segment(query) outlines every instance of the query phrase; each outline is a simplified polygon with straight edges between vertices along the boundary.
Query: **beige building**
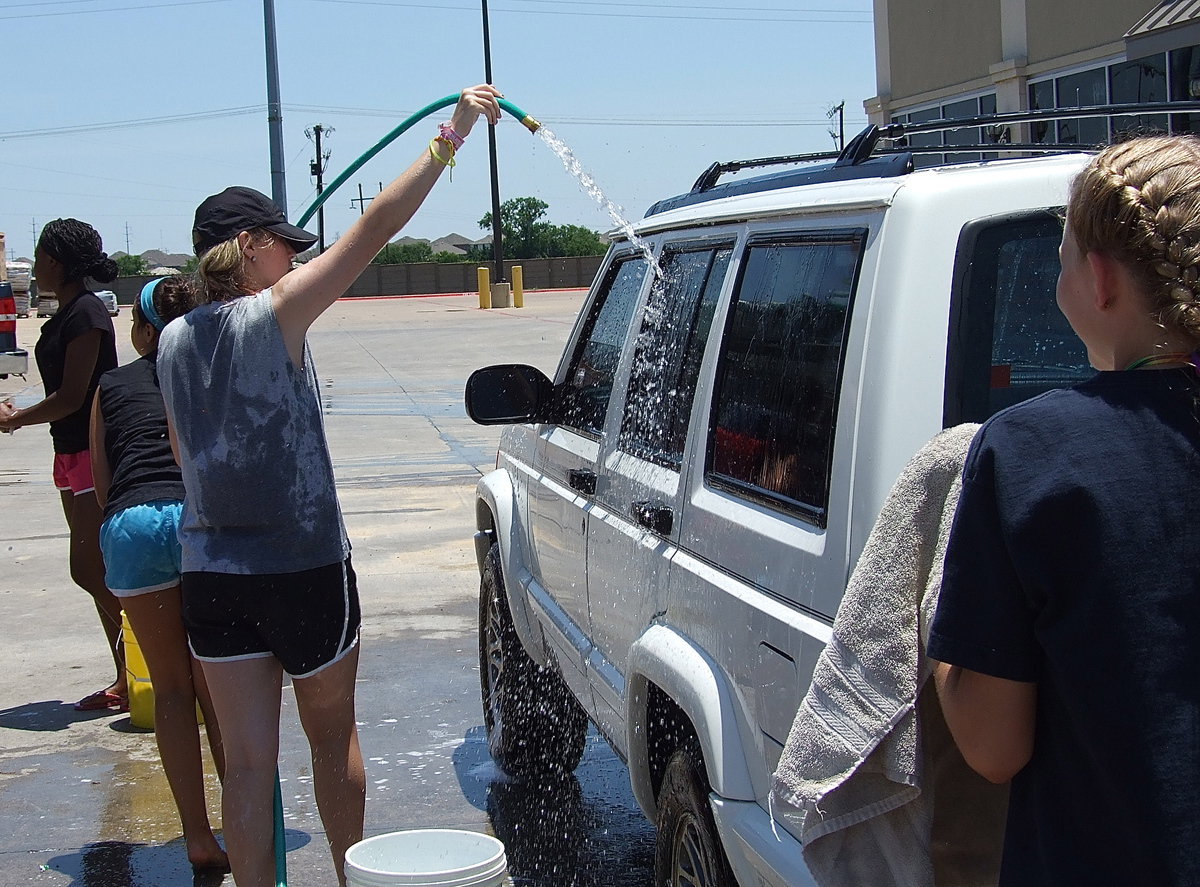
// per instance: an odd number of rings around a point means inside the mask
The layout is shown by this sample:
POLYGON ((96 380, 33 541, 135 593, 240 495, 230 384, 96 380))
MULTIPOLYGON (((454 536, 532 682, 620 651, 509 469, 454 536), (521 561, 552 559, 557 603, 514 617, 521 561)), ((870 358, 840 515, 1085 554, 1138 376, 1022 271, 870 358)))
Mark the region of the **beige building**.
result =
MULTIPOLYGON (((1200 99, 1200 0, 874 0, 877 95, 864 103, 870 121, 875 124, 961 118, 1000 111, 1061 108, 1122 103, 1183 101, 1200 99)), ((1096 144, 1130 128, 1200 132, 1200 114, 1163 114, 1140 117, 1086 118, 1033 124, 1001 134, 1010 142, 1096 144)), ((1002 133, 971 130, 912 136, 912 144, 934 146, 993 140, 1002 133)))

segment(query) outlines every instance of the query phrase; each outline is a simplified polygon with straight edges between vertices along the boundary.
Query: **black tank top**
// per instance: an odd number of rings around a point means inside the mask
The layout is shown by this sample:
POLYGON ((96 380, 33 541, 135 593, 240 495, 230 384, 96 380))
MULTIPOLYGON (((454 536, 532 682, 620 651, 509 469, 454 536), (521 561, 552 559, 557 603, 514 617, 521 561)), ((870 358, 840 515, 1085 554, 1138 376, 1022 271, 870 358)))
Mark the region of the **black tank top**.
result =
POLYGON ((105 518, 131 506, 159 500, 183 500, 184 488, 181 472, 175 461, 170 447, 164 403, 158 384, 155 353, 150 353, 131 363, 105 373, 100 380, 100 403, 105 425, 105 447, 112 478, 104 514, 105 518))

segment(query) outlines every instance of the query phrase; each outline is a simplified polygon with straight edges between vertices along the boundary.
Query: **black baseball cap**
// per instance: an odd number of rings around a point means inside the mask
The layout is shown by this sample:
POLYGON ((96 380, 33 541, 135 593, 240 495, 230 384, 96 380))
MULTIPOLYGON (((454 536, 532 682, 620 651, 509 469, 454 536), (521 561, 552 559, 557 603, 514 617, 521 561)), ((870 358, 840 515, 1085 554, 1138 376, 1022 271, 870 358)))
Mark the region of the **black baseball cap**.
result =
POLYGON ((317 241, 317 236, 288 223, 284 214, 273 200, 257 190, 235 185, 205 199, 196 210, 192 234, 195 254, 200 257, 211 248, 236 236, 241 232, 259 228, 267 230, 289 242, 297 253, 305 251, 317 241))

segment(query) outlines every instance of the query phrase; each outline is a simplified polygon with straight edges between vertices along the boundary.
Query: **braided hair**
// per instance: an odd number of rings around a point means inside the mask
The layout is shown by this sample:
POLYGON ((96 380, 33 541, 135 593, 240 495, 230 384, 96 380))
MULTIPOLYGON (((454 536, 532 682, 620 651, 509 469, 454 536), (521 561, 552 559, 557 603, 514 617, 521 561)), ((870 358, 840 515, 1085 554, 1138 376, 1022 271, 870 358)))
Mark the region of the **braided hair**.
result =
POLYGON ((1073 181, 1070 192, 1068 222, 1072 235, 1083 252, 1102 252, 1121 262, 1150 299, 1152 311, 1162 326, 1180 331, 1200 343, 1200 139, 1192 136, 1157 136, 1132 139, 1103 149, 1073 181))
POLYGON ((89 278, 105 283, 115 280, 118 275, 117 264, 104 252, 100 235, 92 226, 78 220, 69 218, 52 220, 43 228, 36 247, 44 251, 64 266, 64 276, 67 281, 80 281, 89 278))

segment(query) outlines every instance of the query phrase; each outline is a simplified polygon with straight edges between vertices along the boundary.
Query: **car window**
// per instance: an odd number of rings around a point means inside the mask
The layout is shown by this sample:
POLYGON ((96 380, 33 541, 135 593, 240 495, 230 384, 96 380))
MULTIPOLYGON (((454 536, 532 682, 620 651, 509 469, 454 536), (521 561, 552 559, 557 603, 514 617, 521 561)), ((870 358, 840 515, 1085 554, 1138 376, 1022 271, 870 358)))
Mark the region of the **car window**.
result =
POLYGON ((723 339, 712 417, 706 479, 717 486, 726 486, 794 512, 822 527, 825 521, 837 405, 851 305, 866 234, 857 230, 753 243, 748 248, 723 339))
POLYGON ((952 299, 945 409, 947 425, 963 421, 983 421, 999 410, 1054 388, 1070 385, 1092 376, 1085 348, 1057 306, 1055 293, 1060 264, 1057 250, 1063 233, 1060 216, 1048 210, 976 221, 963 230, 956 259, 958 285, 952 299))
POLYGON ((561 424, 597 436, 602 428, 613 385, 614 378, 648 266, 644 258, 629 258, 615 262, 609 269, 594 301, 561 390, 562 401, 561 424))
POLYGON ((677 470, 682 460, 697 378, 717 301, 732 252, 730 245, 666 249, 660 261, 664 275, 653 284, 638 334, 619 443, 622 449, 677 470))

